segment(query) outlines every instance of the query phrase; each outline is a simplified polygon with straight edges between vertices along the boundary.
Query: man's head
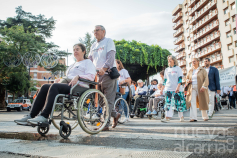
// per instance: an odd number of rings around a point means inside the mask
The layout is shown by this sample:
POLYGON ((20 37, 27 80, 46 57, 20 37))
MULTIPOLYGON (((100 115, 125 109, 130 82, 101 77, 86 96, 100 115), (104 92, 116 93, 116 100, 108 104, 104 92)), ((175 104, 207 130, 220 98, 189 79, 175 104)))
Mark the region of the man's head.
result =
POLYGON ((99 41, 105 37, 106 32, 105 28, 101 25, 96 25, 94 31, 93 30, 94 35, 97 40, 98 41, 99 41))
POLYGON ((157 87, 160 91, 162 87, 162 84, 160 82, 157 86, 157 87))
POLYGON ((204 63, 205 67, 209 67, 210 65, 210 58, 205 58, 204 63))
POLYGON ((138 86, 141 87, 142 87, 144 83, 143 82, 140 78, 137 82, 138 86))

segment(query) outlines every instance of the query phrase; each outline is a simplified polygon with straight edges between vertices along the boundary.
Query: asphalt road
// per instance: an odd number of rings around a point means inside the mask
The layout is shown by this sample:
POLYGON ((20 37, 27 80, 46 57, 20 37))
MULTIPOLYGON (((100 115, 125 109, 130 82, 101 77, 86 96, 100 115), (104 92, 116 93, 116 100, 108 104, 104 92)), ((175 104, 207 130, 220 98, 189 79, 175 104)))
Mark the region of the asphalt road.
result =
POLYGON ((130 119, 130 121, 125 124, 120 125, 113 129, 107 132, 102 132, 96 135, 89 135, 82 131, 82 130, 79 126, 73 130, 71 135, 67 141, 63 139, 58 135, 58 130, 51 126, 50 130, 47 137, 40 137, 37 133, 36 128, 21 126, 17 126, 12 120, 20 118, 29 112, 8 112, 0 111, 0 157, 56 157, 121 157, 190 157, 230 157, 232 158, 237 157, 237 110, 221 110, 214 115, 213 119, 205 122, 201 119, 200 111, 198 114, 198 122, 189 123, 189 112, 184 113, 185 118, 185 122, 179 122, 177 112, 169 123, 161 123, 159 118, 150 120, 147 117, 142 119, 138 118, 130 119))

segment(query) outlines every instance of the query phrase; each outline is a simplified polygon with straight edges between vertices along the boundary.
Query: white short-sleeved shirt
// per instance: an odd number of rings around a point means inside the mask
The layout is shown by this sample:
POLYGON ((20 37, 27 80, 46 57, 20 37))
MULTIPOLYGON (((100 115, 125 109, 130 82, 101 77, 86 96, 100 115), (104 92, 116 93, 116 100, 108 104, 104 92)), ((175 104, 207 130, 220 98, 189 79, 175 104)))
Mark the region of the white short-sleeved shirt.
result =
MULTIPOLYGON (((166 91, 176 91, 176 89, 179 83, 178 82, 179 77, 183 77, 182 69, 178 66, 173 66, 175 67, 169 67, 165 69, 164 78, 165 81, 166 79, 165 90, 166 91)), ((182 85, 181 87, 180 85, 180 90, 178 91, 183 91, 182 85)))
POLYGON ((138 93, 146 92, 147 94, 148 88, 148 87, 144 85, 143 87, 139 87, 138 85, 136 92, 136 93, 140 94, 138 93))
MULTIPOLYGON (((78 62, 75 63, 69 66, 66 72, 66 74, 67 78, 72 79, 76 76, 91 75, 96 75, 96 71, 95 67, 90 59, 85 59, 85 60, 78 62)), ((78 84, 84 87, 88 87, 88 84, 86 83, 81 82, 78 84)))
POLYGON ((199 69, 198 67, 197 69, 193 69, 192 78, 192 85, 197 85, 197 76, 199 69))
POLYGON ((158 83, 157 85, 151 85, 150 90, 154 90, 153 89, 157 90, 158 88, 157 87, 158 83))
MULTIPOLYGON (((109 51, 116 51, 115 45, 112 39, 109 38, 105 38, 99 42, 96 41, 91 47, 90 51, 89 56, 92 56, 93 60, 93 64, 95 65, 96 69, 100 69, 103 68, 104 65, 106 61, 106 56, 109 51)), ((115 61, 113 67, 116 67, 116 64, 115 61)))
MULTIPOLYGON (((119 78, 119 82, 123 81, 128 78, 130 78, 130 76, 127 70, 125 69, 123 69, 119 71, 120 77, 119 78)), ((127 85, 125 92, 129 92, 129 89, 127 85)))

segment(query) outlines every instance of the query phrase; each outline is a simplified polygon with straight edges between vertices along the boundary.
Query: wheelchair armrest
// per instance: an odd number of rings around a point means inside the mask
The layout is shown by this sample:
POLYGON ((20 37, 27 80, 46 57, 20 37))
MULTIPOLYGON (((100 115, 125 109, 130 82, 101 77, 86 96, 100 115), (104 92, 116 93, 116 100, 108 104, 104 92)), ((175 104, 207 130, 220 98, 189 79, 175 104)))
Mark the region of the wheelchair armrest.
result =
POLYGON ((142 97, 150 97, 150 95, 142 95, 142 97))
POLYGON ((79 77, 79 81, 82 81, 90 84, 97 85, 100 83, 92 81, 86 79, 80 78, 79 77))

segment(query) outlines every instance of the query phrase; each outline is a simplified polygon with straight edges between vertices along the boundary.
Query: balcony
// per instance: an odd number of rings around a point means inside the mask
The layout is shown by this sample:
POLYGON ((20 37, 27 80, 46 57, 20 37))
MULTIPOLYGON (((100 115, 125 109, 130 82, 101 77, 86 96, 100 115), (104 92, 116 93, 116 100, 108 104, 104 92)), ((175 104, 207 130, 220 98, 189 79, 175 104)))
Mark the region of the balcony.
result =
POLYGON ((224 65, 217 65, 219 66, 214 66, 219 70, 224 69, 224 65))
POLYGON ((229 6, 229 2, 230 1, 226 0, 225 3, 220 2, 222 3, 222 9, 224 9, 228 7, 229 6))
POLYGON ((192 8, 191 9, 189 12, 189 16, 194 16, 195 15, 195 11, 197 10, 201 10, 199 9, 202 8, 210 1, 208 0, 202 0, 200 1, 192 8))
POLYGON ((206 16, 202 19, 195 25, 191 28, 191 33, 195 33, 193 32, 200 28, 204 26, 209 23, 216 18, 217 18, 218 12, 216 11, 218 10, 214 11, 214 14, 208 15, 206 16))
POLYGON ((179 62, 179 66, 181 67, 186 66, 186 61, 182 60, 179 62))
POLYGON ((183 14, 182 12, 179 12, 172 20, 173 23, 175 23, 182 18, 183 14))
POLYGON ((219 53, 219 56, 211 57, 211 58, 210 61, 211 59, 210 64, 214 64, 222 61, 222 57, 219 53))
POLYGON ((194 25, 196 22, 197 21, 201 19, 206 15, 209 14, 209 13, 212 9, 213 10, 212 13, 210 13, 211 14, 215 13, 215 10, 214 10, 216 7, 216 3, 217 5, 216 1, 212 1, 214 2, 208 4, 205 8, 202 8, 199 12, 195 12, 196 14, 196 16, 195 14, 190 22, 191 25, 194 25))
POLYGON ((200 0, 190 0, 190 3, 188 5, 189 8, 193 8, 194 7, 196 2, 200 0))
POLYGON ((217 20, 218 21, 213 21, 212 23, 208 25, 204 28, 200 30, 197 34, 193 34, 195 35, 191 38, 191 42, 196 41, 194 40, 199 39, 209 34, 216 29, 220 28, 219 27, 219 21, 217 20))
POLYGON ((229 57, 230 57, 234 55, 234 49, 230 49, 232 50, 228 50, 227 53, 224 54, 228 56, 229 57))
POLYGON ((203 49, 202 51, 198 52, 198 58, 202 58, 207 56, 217 51, 221 50, 221 42, 214 44, 213 47, 210 46, 203 49))
POLYGON ((182 69, 183 74, 187 74, 187 69, 182 69))
POLYGON ((178 59, 182 59, 180 58, 186 57, 186 53, 184 52, 179 53, 176 57, 178 59))
POLYGON ((223 20, 224 21, 225 21, 229 19, 231 20, 230 17, 230 12, 229 12, 225 14, 223 20))
POLYGON ((183 20, 179 20, 173 27, 174 30, 176 30, 183 25, 183 20))
POLYGON ((231 31, 231 24, 227 24, 229 25, 225 26, 224 31, 226 32, 224 33, 231 31))
POLYGON ((181 44, 175 48, 175 52, 178 52, 183 50, 184 48, 185 50, 185 45, 183 44, 181 44))
POLYGON ((237 36, 235 35, 234 34, 233 39, 234 42, 237 41, 237 36))
POLYGON ((184 28, 182 27, 178 29, 173 35, 174 37, 178 37, 179 36, 184 32, 184 28))
POLYGON ((184 36, 180 36, 179 38, 174 41, 174 45, 178 45, 184 41, 184 36))
POLYGON ((235 9, 231 9, 233 10, 230 10, 230 17, 234 16, 235 14, 235 9))
MULTIPOLYGON (((226 40, 226 44, 231 44, 233 41, 232 36, 228 37, 226 40)), ((235 36, 236 36, 236 35, 235 34, 235 36)))
POLYGON ((199 42, 196 44, 195 43, 194 50, 196 50, 207 45, 220 38, 220 32, 219 31, 213 34, 207 35, 209 36, 203 39, 199 42))
POLYGON ((172 16, 176 16, 178 12, 179 13, 182 9, 182 4, 180 4, 177 6, 176 7, 172 12, 172 16))

